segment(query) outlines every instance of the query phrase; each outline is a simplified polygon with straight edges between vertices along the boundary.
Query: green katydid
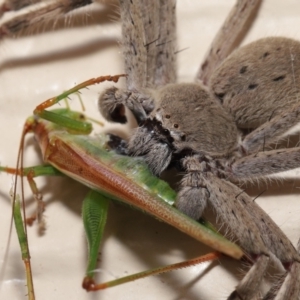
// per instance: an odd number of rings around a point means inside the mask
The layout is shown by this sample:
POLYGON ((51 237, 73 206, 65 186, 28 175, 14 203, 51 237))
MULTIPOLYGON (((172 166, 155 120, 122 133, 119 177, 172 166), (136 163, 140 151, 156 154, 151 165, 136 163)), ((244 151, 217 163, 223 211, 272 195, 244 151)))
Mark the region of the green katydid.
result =
MULTIPOLYGON (((27 132, 34 132, 42 150, 44 160, 62 172, 111 198, 122 201, 147 212, 179 229, 212 247, 235 258, 240 258, 243 254, 239 247, 229 242, 209 227, 203 226, 185 216, 169 205, 174 203, 176 195, 165 183, 152 176, 143 162, 138 159, 116 156, 106 150, 104 146, 103 138, 78 135, 71 135, 70 131, 77 134, 90 134, 92 124, 82 121, 82 114, 66 110, 48 111, 44 109, 49 107, 73 93, 87 86, 107 80, 116 81, 125 75, 115 76, 116 77, 107 76, 89 80, 58 96, 44 102, 35 109, 35 116, 28 119, 25 125, 21 145, 21 153, 24 147, 23 138, 27 132), (168 205, 164 201, 159 198, 168 199, 168 205), (44 121, 41 117, 56 123, 44 121)), ((89 291, 94 289, 92 278, 96 264, 98 245, 94 245, 97 248, 89 247, 94 254, 90 260, 84 285, 89 291)), ((47 169, 41 169, 42 174, 38 173, 40 169, 18 169, 19 175, 31 177, 49 174, 47 169)), ((102 199, 103 204, 101 208, 106 217, 106 200, 102 199)), ((102 235, 103 228, 100 228, 100 233, 99 240, 102 235)), ((3 167, 1 170, 15 172, 3 167)), ((85 222, 93 217, 84 217, 85 222)), ((93 223, 98 218, 94 216, 93 223)), ((50 171, 56 175, 57 171, 50 171)), ((18 168, 23 165, 18 163, 18 168)), ((89 234, 95 235, 95 232, 89 234)))

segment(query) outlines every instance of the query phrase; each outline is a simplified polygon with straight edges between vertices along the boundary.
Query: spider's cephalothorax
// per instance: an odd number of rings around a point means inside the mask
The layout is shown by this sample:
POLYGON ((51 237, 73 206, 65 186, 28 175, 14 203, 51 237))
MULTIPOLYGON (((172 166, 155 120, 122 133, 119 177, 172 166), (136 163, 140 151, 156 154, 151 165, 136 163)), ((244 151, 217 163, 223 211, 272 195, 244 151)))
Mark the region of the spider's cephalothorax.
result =
POLYGON ((155 94, 155 100, 156 106, 144 123, 136 130, 129 143, 129 153, 136 155, 143 155, 154 173, 158 175, 167 167, 172 160, 172 155, 177 158, 188 153, 192 154, 196 153, 213 157, 221 157, 228 156, 237 146, 237 141, 238 131, 231 115, 225 111, 222 107, 209 93, 204 87, 198 84, 170 84, 158 90, 155 94), (218 137, 218 143, 216 143, 216 137, 218 137))

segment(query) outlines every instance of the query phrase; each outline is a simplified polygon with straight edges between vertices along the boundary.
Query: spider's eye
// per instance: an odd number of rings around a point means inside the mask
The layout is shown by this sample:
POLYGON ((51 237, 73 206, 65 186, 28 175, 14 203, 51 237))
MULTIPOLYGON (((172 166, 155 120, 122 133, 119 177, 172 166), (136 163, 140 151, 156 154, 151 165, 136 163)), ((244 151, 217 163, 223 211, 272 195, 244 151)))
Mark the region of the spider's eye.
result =
POLYGON ((174 128, 178 128, 180 126, 178 124, 174 124, 174 128))
POLYGON ((170 119, 171 116, 168 114, 166 115, 165 116, 166 119, 170 119))
POLYGON ((163 131, 165 134, 169 134, 169 130, 165 129, 163 129, 163 131))

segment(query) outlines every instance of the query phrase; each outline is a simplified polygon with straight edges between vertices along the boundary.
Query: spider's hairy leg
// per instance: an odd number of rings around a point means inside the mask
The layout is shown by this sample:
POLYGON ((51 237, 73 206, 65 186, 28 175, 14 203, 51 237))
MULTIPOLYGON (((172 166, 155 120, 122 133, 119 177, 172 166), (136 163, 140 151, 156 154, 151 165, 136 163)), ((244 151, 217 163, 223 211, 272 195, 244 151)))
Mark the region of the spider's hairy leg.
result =
MULTIPOLYGON (((240 244, 245 250, 254 264, 242 281, 239 284, 236 289, 228 299, 251 299, 256 295, 265 274, 268 264, 270 251, 261 236, 260 228, 257 225, 257 220, 253 219, 249 212, 243 209, 243 205, 237 195, 241 193, 241 190, 230 183, 218 178, 208 171, 209 168, 205 162, 199 163, 199 156, 191 156, 183 159, 183 165, 188 173, 186 177, 194 177, 194 181, 188 181, 193 184, 188 187, 190 192, 189 199, 198 193, 197 199, 199 202, 199 190, 206 189, 206 193, 208 206, 212 207, 216 212, 221 222, 229 229, 231 234, 237 238, 240 244)), ((268 223, 276 226, 267 215, 268 223)), ((290 252, 286 254, 288 259, 294 256, 290 252)), ((189 183, 185 180, 181 183, 185 184, 189 183)), ((181 202, 180 195, 178 201, 181 202)), ((186 200, 182 199, 182 204, 186 200)), ((190 213, 183 209, 185 213, 190 213)), ((186 188, 184 185, 182 188, 186 188)))
POLYGON ((219 30, 214 39, 202 63, 197 75, 196 79, 202 81, 206 86, 211 76, 214 71, 220 64, 232 51, 236 45, 236 41, 243 30, 247 22, 260 5, 261 0, 237 0, 236 5, 233 7, 222 26, 219 30))
POLYGON ((253 179, 263 178, 270 175, 299 168, 300 164, 300 146, 295 148, 285 149, 272 150, 263 152, 259 152, 236 160, 233 164, 228 167, 228 171, 227 176, 231 179, 235 181, 250 181, 253 179))
MULTIPOLYGON (((223 179, 219 178, 209 171, 210 167, 204 162, 200 163, 198 156, 192 156, 183 160, 183 164, 188 173, 185 177, 194 177, 194 180, 183 180, 182 185, 190 184, 188 187, 183 185, 183 190, 188 188, 189 192, 185 193, 184 197, 193 198, 197 193, 202 195, 200 190, 206 189, 207 205, 212 207, 216 212, 221 222, 227 226, 231 234, 237 238, 239 243, 254 262, 253 266, 232 294, 229 299, 233 299, 239 295, 240 299, 251 299, 256 293, 266 273, 266 269, 268 265, 269 253, 273 253, 279 260, 284 268, 288 271, 288 278, 294 275, 299 278, 300 259, 299 255, 289 240, 281 230, 275 223, 256 203, 252 201, 248 195, 235 185, 223 179)), ((281 288, 285 289, 287 285, 289 291, 296 293, 298 283, 292 279, 285 279, 288 283, 281 288)), ((184 203, 185 199, 180 199, 180 193, 178 201, 184 203)), ((191 213, 183 208, 187 215, 191 213)), ((292 299, 283 297, 282 299, 292 299)))
POLYGON ((297 104, 290 107, 286 108, 286 110, 263 124, 249 134, 245 136, 245 137, 241 144, 244 150, 248 153, 255 153, 258 151, 264 151, 264 148, 275 142, 279 142, 281 138, 286 138, 287 136, 285 135, 289 129, 298 124, 300 120, 300 105, 297 104))
MULTIPOLYGON (((279 294, 281 298, 280 299, 298 299, 300 294, 300 284, 299 286, 300 278, 300 264, 298 263, 294 263, 291 267, 289 272, 287 272, 283 275, 274 283, 272 287, 269 291, 264 297, 263 300, 268 300, 279 299, 277 296, 277 298, 275 297, 279 294)), ((297 249, 299 255, 300 253, 300 239, 298 242, 297 249)))
POLYGON ((0 16, 4 13, 10 11, 17 11, 25 7, 41 2, 43 0, 5 0, 0 6, 0 16))
POLYGON ((127 90, 119 90, 115 88, 109 89, 100 96, 99 101, 99 109, 103 116, 108 120, 123 123, 127 121, 124 108, 125 106, 131 111, 140 125, 155 107, 151 89, 165 84, 174 82, 176 78, 175 34, 176 27, 175 8, 176 4, 174 0, 166 1, 136 1, 120 0, 120 4, 122 25, 122 46, 125 63, 125 71, 128 75, 127 80, 127 90))
MULTIPOLYGON (((64 15, 73 10, 90 4, 94 1, 90 0, 61 0, 57 1, 56 0, 52 1, 48 1, 45 3, 38 3, 31 8, 20 14, 15 16, 8 20, 3 22, 0 26, 0 38, 14 35, 22 30, 32 26, 36 24, 45 22, 46 19, 54 19, 62 15, 64 15)), ((3 4, 2 8, 2 13, 8 10, 19 10, 22 8, 30 5, 31 1, 26 1, 21 3, 21 4, 16 1, 10 1, 3 4)), ((41 1, 35 1, 32 3, 39 2, 41 1)))
POLYGON ((111 87, 103 92, 99 98, 98 105, 99 110, 102 116, 108 121, 121 123, 123 124, 127 122, 127 118, 125 114, 125 106, 131 111, 135 118, 138 124, 144 122, 149 113, 153 110, 154 106, 154 102, 153 98, 149 95, 138 92, 131 92, 133 91, 119 89, 115 87, 111 87))

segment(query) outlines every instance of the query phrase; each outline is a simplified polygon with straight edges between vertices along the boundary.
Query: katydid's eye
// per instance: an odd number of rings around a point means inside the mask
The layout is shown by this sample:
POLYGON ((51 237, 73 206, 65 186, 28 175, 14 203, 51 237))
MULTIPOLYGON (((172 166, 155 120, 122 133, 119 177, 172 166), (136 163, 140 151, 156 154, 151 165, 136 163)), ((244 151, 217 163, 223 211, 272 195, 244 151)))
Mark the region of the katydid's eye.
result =
POLYGON ((174 128, 178 128, 180 126, 178 124, 174 124, 174 128))
POLYGON ((168 114, 166 115, 165 116, 166 119, 170 119, 170 115, 168 114))

